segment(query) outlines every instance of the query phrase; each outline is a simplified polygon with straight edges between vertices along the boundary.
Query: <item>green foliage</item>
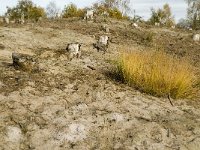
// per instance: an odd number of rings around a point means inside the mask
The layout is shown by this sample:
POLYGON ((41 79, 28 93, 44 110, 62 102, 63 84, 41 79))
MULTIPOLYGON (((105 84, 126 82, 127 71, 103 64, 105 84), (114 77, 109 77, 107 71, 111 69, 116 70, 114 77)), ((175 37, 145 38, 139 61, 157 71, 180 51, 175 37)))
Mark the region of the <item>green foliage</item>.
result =
POLYGON ((107 12, 108 8, 105 4, 94 3, 93 5, 93 9, 94 9, 96 14, 99 15, 104 14, 102 13, 107 12))
POLYGON ((187 4, 188 2, 187 18, 189 21, 193 29, 200 29, 200 0, 186 0, 187 4))
POLYGON ((159 23, 165 26, 170 27, 174 25, 175 23, 175 21, 172 15, 170 6, 167 4, 165 4, 161 10, 160 8, 156 10, 152 8, 151 10, 152 14, 150 20, 149 18, 150 23, 154 25, 155 23, 159 23))
POLYGON ((123 19, 122 13, 118 10, 120 9, 114 8, 113 9, 109 9, 108 12, 110 17, 113 18, 119 19, 123 19))
POLYGON ((37 21, 40 17, 42 17, 46 16, 44 9, 42 7, 38 7, 34 6, 35 7, 30 8, 29 13, 29 19, 32 19, 37 21))
POLYGON ((162 15, 161 11, 162 13, 161 9, 158 9, 156 12, 156 10, 152 8, 151 11, 152 14, 150 20, 149 20, 151 24, 155 24, 156 22, 159 23, 160 21, 160 19, 162 15))
POLYGON ((16 6, 12 8, 8 7, 7 6, 7 10, 6 15, 8 15, 9 13, 10 19, 20 19, 21 17, 22 12, 24 15, 24 19, 31 19, 36 20, 40 17, 44 17, 45 16, 45 12, 43 8, 37 6, 30 0, 19 0, 16 6))
POLYGON ((76 5, 72 3, 68 5, 68 7, 67 5, 63 11, 63 18, 76 17, 84 17, 84 12, 86 12, 82 9, 78 9, 76 5))
POLYGON ((86 11, 85 9, 78 9, 77 13, 77 17, 84 17, 84 15, 86 11))
POLYGON ((106 1, 101 3, 96 3, 93 5, 93 9, 94 9, 96 14, 99 15, 101 15, 106 12, 106 14, 107 12, 110 18, 121 19, 128 19, 130 18, 126 15, 123 15, 123 14, 118 7, 115 7, 114 0, 112 3, 111 0, 110 1, 106 1))
POLYGON ((114 9, 118 9, 122 14, 122 16, 127 16, 127 15, 130 11, 131 10, 130 7, 130 0, 102 0, 101 3, 105 5, 107 8, 114 9))

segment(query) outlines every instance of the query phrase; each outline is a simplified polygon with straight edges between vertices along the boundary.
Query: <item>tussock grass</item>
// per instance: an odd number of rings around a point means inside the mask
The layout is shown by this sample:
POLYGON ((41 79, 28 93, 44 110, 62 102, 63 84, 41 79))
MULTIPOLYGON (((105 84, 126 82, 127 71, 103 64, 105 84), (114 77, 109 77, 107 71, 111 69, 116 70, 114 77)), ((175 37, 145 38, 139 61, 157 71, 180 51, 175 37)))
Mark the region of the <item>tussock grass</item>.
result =
POLYGON ((163 52, 142 51, 140 52, 123 52, 118 63, 118 72, 123 81, 127 83, 131 86, 133 86, 141 91, 155 96, 162 97, 170 96, 175 99, 182 98, 193 98, 197 93, 197 88, 195 87, 197 83, 197 78, 196 73, 194 67, 189 64, 186 60, 177 58, 177 57, 167 54, 163 52))

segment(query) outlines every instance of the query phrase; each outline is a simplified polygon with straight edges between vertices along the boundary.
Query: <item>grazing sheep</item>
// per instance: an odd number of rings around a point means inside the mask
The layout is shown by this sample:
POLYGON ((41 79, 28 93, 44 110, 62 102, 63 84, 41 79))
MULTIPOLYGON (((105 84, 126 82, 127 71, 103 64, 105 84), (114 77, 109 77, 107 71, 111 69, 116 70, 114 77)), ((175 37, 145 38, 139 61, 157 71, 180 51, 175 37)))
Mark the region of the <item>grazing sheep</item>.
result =
POLYGON ((131 25, 136 28, 139 28, 138 24, 134 23, 131 25))
POLYGON ((108 46, 109 44, 109 37, 105 35, 101 36, 100 35, 98 42, 98 43, 108 46))
POLYGON ((96 42, 98 43, 93 43, 93 48, 96 48, 98 52, 101 51, 103 51, 105 55, 105 52, 106 52, 108 47, 105 45, 101 43, 96 42))
POLYGON ((23 24, 25 23, 24 13, 22 13, 21 16, 20 23, 23 24))
POLYGON ((170 27, 173 29, 175 29, 177 27, 174 25, 170 27))
POLYGON ((94 12, 94 10, 87 10, 87 11, 84 18, 86 20, 90 19, 93 20, 94 12))
POLYGON ((139 25, 137 23, 133 22, 129 25, 132 27, 137 28, 135 29, 140 29, 139 25))
POLYGON ((36 60, 34 57, 26 54, 16 53, 12 53, 13 66, 17 69, 20 69, 26 71, 32 71, 37 69, 37 65, 36 60))
POLYGON ((108 26, 104 24, 104 25, 101 26, 102 30, 107 33, 109 33, 110 30, 108 26))
POLYGON ((5 23, 8 24, 10 23, 10 21, 8 17, 6 16, 4 19, 5 23))
POLYGON ((155 22, 155 26, 158 26, 159 28, 160 24, 159 22, 155 22))
POLYGON ((38 22, 42 22, 42 19, 44 18, 40 17, 36 19, 37 24, 38 22))
POLYGON ((94 43, 93 46, 93 47, 97 49, 98 53, 100 51, 104 51, 104 54, 106 52, 109 44, 109 37, 105 35, 101 36, 100 36, 98 41, 96 42, 98 43, 94 43))
POLYGON ((76 56, 78 58, 80 58, 81 54, 81 50, 80 47, 81 49, 81 44, 77 43, 71 43, 67 45, 66 50, 69 54, 69 57, 70 61, 76 56))
POLYGON ((200 34, 196 34, 193 36, 193 40, 197 42, 200 41, 200 34))
POLYGON ((105 18, 109 17, 109 13, 105 11, 101 14, 104 18, 105 18))
POLYGON ((12 21, 16 23, 19 24, 24 24, 25 22, 24 14, 22 13, 21 12, 21 17, 15 20, 12 21))

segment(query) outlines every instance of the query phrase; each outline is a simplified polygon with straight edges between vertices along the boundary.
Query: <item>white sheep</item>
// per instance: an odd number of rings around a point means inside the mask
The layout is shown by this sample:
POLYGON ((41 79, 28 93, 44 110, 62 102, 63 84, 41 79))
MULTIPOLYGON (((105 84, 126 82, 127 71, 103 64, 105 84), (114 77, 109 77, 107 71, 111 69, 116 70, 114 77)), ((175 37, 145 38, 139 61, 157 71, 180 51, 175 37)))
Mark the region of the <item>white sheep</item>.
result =
POLYGON ((21 13, 21 17, 17 19, 13 20, 13 22, 20 24, 24 24, 25 22, 24 13, 21 13))
POLYGON ((109 37, 105 35, 101 36, 100 36, 98 41, 96 42, 98 43, 94 43, 93 46, 93 47, 97 49, 98 53, 100 51, 104 51, 104 54, 106 52, 109 44, 109 37))
POLYGON ((200 34, 196 34, 193 36, 193 40, 197 42, 200 41, 200 34))
POLYGON ((132 26, 136 28, 140 28, 139 27, 137 23, 133 23, 132 26))
MULTIPOLYGON (((132 27, 137 28, 135 29, 140 29, 139 25, 135 22, 133 22, 129 25, 132 27)), ((127 27, 127 25, 124 26, 127 27)))
POLYGON ((70 61, 75 57, 80 58, 81 54, 81 50, 80 47, 81 49, 81 44, 77 43, 71 43, 67 45, 66 49, 69 54, 69 56, 68 56, 70 60, 70 61))
POLYGON ((24 13, 21 14, 20 23, 23 24, 25 23, 25 20, 24 13))
POLYGON ((174 25, 172 25, 171 28, 174 29, 177 27, 174 25))
POLYGON ((91 19, 92 20, 93 20, 94 12, 94 10, 87 10, 87 11, 84 18, 85 18, 85 20, 91 19))
POLYGON ((105 24, 101 26, 102 30, 106 32, 107 33, 109 33, 110 30, 109 27, 105 24))
POLYGON ((41 22, 43 18, 41 17, 40 17, 36 19, 36 22, 41 22))
POLYGON ((6 16, 4 19, 5 23, 8 24, 10 23, 10 21, 8 17, 6 16))
POLYGON ((98 43, 108 46, 109 42, 109 37, 105 35, 101 36, 100 35, 98 42, 98 43))
POLYGON ((109 13, 105 11, 103 11, 101 15, 106 18, 107 17, 109 17, 109 13))
POLYGON ((159 28, 160 24, 159 22, 155 22, 155 26, 158 26, 159 28))

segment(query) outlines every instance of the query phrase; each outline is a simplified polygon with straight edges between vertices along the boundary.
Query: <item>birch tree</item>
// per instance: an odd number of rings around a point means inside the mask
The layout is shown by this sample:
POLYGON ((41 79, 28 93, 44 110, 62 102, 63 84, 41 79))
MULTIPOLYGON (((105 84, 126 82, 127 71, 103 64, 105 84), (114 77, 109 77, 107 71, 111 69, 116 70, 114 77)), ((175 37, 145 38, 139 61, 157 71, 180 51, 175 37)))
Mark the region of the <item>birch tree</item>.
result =
POLYGON ((193 29, 197 29, 198 28, 199 30, 200 26, 200 0, 186 0, 186 1, 188 5, 187 15, 188 19, 189 20, 191 24, 193 29))

